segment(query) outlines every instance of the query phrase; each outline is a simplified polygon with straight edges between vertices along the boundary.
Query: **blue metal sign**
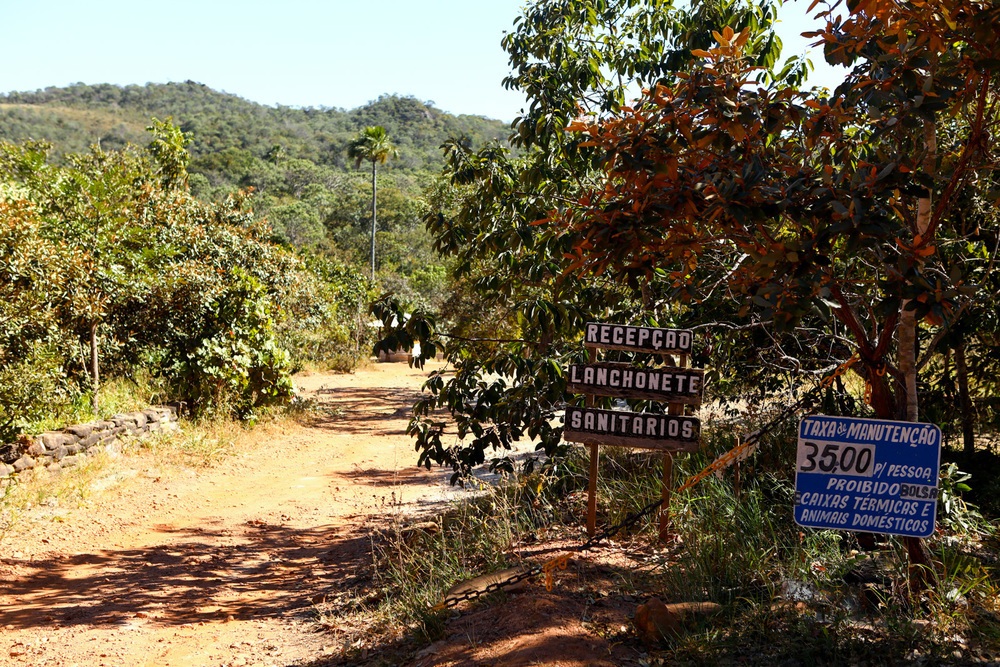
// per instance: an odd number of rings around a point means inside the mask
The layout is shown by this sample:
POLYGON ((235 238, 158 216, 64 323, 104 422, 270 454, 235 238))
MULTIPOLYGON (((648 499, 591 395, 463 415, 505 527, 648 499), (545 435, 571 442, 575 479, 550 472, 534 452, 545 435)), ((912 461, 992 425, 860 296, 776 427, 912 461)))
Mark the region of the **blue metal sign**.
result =
POLYGON ((941 432, 937 425, 919 423, 827 416, 809 416, 800 421, 797 453, 794 519, 800 526, 922 537, 929 537, 934 531, 937 500, 937 484, 940 464, 941 432))

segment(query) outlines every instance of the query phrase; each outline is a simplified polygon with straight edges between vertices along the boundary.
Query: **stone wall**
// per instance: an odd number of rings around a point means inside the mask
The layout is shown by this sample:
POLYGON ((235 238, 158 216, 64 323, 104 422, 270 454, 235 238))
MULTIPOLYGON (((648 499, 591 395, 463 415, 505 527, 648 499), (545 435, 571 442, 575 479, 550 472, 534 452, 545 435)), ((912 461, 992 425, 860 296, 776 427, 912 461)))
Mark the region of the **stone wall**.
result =
POLYGON ((0 480, 21 471, 38 467, 43 467, 54 470, 76 465, 88 452, 97 451, 103 446, 113 444, 122 438, 177 428, 177 409, 172 406, 150 407, 141 411, 115 415, 107 420, 69 426, 59 431, 52 431, 33 436, 23 436, 18 442, 0 445, 0 480))

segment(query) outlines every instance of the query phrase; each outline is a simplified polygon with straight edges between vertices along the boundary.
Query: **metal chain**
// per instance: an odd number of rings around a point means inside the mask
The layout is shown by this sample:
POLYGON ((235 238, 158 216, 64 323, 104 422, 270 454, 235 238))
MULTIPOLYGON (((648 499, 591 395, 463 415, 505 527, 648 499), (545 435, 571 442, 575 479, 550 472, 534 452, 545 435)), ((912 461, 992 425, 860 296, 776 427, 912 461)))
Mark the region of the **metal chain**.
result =
POLYGON ((780 413, 764 426, 754 431, 741 441, 735 447, 718 457, 702 470, 693 476, 684 484, 677 489, 674 493, 680 493, 694 486, 713 473, 727 467, 735 462, 752 447, 755 447, 760 438, 771 430, 789 415, 798 411, 812 401, 813 395, 827 386, 825 381, 817 388, 809 391, 793 404, 784 409, 780 413))
MULTIPOLYGON (((648 504, 637 512, 629 515, 623 520, 604 529, 577 546, 569 549, 561 555, 547 561, 542 565, 536 565, 501 580, 489 584, 482 589, 469 590, 446 598, 431 609, 435 611, 454 607, 463 602, 475 600, 539 574, 546 574, 546 588, 551 591, 551 577, 556 569, 565 569, 570 555, 587 551, 599 543, 612 537, 620 532, 631 528, 662 505, 663 500, 659 499, 648 504)), ((675 492, 681 492, 693 486, 716 470, 724 468, 783 420, 812 401, 817 392, 829 385, 825 381, 820 386, 808 392, 793 404, 785 408, 767 424, 751 433, 736 447, 719 457, 708 466, 690 479, 675 492)), ((832 377, 839 375, 854 362, 850 361, 835 371, 832 377)))
POLYGON ((454 607, 463 602, 476 600, 481 597, 490 594, 508 586, 510 586, 537 575, 543 573, 543 566, 536 566, 527 569, 515 574, 505 579, 490 583, 483 589, 474 589, 446 598, 440 603, 432 608, 433 611, 454 607))
POLYGON ((860 355, 856 352, 845 362, 831 372, 831 374, 824 378, 821 383, 821 387, 824 388, 831 386, 837 378, 844 374, 853 365, 860 360, 860 355))
MULTIPOLYGON (((662 505, 662 498, 647 505, 637 512, 627 516, 623 521, 608 527, 597 533, 582 544, 567 550, 568 552, 547 561, 542 565, 536 565, 506 578, 489 584, 482 589, 469 590, 459 594, 447 597, 432 609, 437 610, 454 607, 463 602, 474 600, 537 575, 545 573, 549 578, 555 569, 565 569, 569 556, 573 553, 580 553, 590 549, 600 542, 609 539, 618 533, 632 527, 645 517, 662 505)), ((547 588, 551 589, 550 582, 547 588)))

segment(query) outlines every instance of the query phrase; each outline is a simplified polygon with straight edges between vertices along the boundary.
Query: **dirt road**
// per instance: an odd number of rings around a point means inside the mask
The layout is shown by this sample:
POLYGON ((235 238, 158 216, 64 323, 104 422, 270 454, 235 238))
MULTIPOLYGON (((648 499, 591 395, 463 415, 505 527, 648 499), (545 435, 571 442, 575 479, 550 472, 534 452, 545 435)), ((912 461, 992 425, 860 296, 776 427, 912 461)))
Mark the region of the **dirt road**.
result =
POLYGON ((402 364, 384 364, 350 375, 314 375, 297 379, 307 394, 342 412, 307 427, 290 427, 208 469, 164 471, 145 453, 122 456, 89 486, 84 503, 59 513, 38 513, 24 520, 0 542, 0 665, 63 666, 193 666, 282 665, 310 663, 334 651, 327 636, 315 632, 310 616, 313 601, 327 591, 344 590, 366 575, 371 552, 365 525, 377 515, 417 509, 449 495, 443 472, 416 469, 412 441, 404 433, 408 412, 424 376, 402 364))

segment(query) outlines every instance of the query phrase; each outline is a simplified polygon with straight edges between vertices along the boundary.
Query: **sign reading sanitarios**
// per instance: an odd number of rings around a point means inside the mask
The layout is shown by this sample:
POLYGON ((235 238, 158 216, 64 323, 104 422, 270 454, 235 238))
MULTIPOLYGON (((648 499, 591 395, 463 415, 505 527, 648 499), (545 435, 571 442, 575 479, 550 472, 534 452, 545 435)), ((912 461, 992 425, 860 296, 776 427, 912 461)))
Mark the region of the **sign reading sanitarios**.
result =
POLYGON ((934 531, 942 431, 934 424, 840 417, 810 416, 800 421, 796 467, 795 521, 802 526, 860 531, 916 537, 929 537, 934 531))
POLYGON ((564 433, 565 440, 582 443, 615 445, 664 451, 698 451, 701 424, 697 418, 684 416, 633 412, 617 410, 605 410, 567 406, 564 433))

